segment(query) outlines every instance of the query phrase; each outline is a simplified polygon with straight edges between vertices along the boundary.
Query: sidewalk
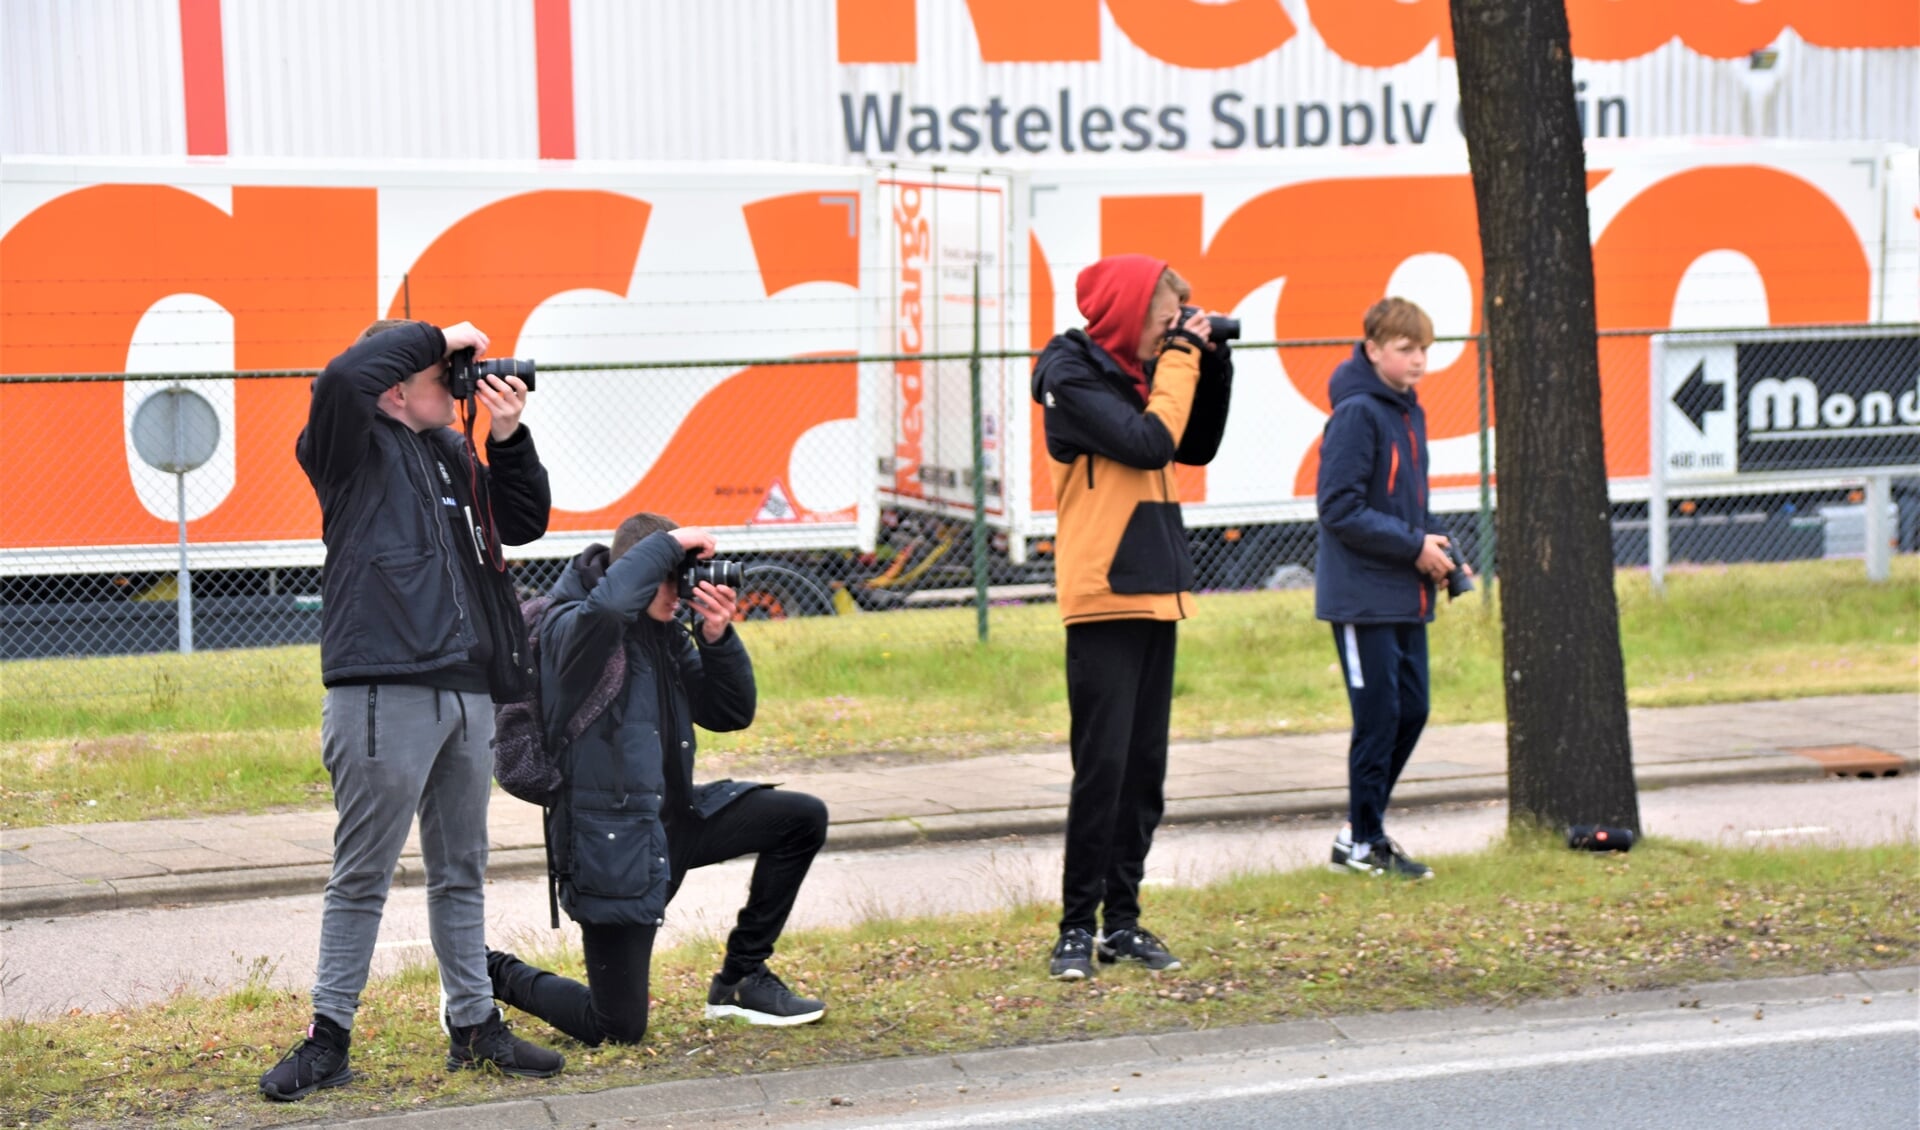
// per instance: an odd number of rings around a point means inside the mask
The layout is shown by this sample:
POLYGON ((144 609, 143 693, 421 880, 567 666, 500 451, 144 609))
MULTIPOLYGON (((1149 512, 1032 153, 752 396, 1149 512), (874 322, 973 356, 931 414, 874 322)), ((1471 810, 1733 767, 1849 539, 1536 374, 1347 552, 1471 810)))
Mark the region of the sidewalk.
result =
MULTIPOLYGON (((328 877, 334 813, 322 811, 0 830, 0 920, 189 901, 213 901, 321 891, 328 877)), ((1899 693, 1632 711, 1635 774, 1642 789, 1707 782, 1809 779, 1836 772, 1878 774, 1920 770, 1920 695, 1899 693)), ((885 767, 786 773, 781 785, 820 796, 833 814, 828 850, 850 850, 935 841, 1060 833, 1072 776, 1064 749, 885 767)), ((1178 743, 1170 749, 1166 823, 1185 823, 1344 813, 1346 801, 1345 732, 1178 743)), ((1415 805, 1503 799, 1506 792, 1503 724, 1430 727, 1395 793, 1396 804, 1415 805)), ((490 807, 492 878, 545 874, 540 810, 497 792, 490 807)), ((416 831, 401 859, 397 883, 422 883, 416 831)))

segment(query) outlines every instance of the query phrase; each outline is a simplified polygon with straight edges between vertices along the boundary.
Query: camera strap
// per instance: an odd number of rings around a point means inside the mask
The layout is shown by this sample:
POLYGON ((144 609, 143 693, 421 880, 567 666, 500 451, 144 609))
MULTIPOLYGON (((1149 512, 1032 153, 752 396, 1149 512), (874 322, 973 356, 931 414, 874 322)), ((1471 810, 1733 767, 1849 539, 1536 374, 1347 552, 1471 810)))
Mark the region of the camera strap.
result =
POLYGON ((491 506, 491 492, 487 489, 479 472, 481 464, 474 438, 476 413, 473 397, 459 400, 463 427, 463 453, 468 469, 470 495, 478 512, 483 542, 483 563, 497 573, 506 572, 506 563, 491 506))

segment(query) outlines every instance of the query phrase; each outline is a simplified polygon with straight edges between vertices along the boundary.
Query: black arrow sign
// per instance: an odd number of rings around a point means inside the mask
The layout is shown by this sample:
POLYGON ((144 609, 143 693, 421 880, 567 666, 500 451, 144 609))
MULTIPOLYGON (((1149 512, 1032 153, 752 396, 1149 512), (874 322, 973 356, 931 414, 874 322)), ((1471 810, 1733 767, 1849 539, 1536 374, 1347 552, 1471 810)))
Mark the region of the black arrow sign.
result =
POLYGON ((1696 366, 1672 397, 1672 401, 1704 437, 1704 418, 1708 413, 1725 410, 1725 388, 1722 383, 1705 379, 1704 360, 1696 366))

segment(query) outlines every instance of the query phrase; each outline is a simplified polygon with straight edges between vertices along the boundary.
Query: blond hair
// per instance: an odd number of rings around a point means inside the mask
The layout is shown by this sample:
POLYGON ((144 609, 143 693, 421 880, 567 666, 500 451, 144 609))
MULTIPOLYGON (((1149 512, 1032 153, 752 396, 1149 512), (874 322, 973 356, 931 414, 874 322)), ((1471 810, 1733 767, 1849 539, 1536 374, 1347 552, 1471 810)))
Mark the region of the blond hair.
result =
POLYGON ((1415 303, 1399 297, 1386 297, 1375 303, 1364 315, 1363 323, 1366 339, 1383 346, 1404 338, 1423 348, 1432 345, 1434 332, 1430 317, 1415 303))

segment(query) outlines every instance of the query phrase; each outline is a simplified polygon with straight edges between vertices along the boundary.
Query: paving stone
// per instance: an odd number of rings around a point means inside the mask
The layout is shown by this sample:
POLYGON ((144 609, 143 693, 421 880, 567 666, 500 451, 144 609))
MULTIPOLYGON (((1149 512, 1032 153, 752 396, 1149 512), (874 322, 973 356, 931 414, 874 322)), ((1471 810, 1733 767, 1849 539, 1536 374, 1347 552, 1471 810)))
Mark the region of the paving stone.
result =
POLYGON ((193 846, 190 841, 172 833, 162 821, 150 826, 102 826, 97 830, 86 834, 84 838, 98 848, 111 852, 160 851, 193 846))
POLYGON ((166 872, 179 874, 234 870, 257 865, 251 857, 234 855, 195 846, 152 852, 128 852, 124 857, 131 861, 150 864, 166 872))
POLYGON ((12 889, 42 888, 73 882, 72 877, 11 852, 0 852, 0 887, 12 889))
MULTIPOLYGON (((335 813, 323 807, 297 812, 150 822, 114 822, 0 830, 0 869, 16 888, 4 905, 43 904, 94 910, 133 898, 223 897, 223 889, 252 891, 279 873, 324 873, 331 853, 335 813), (224 856, 242 871, 165 872, 213 866, 224 856)), ((828 798, 834 818, 830 839, 837 849, 997 835, 1058 835, 1072 778, 1066 750, 1054 746, 949 762, 920 762, 790 775, 789 786, 828 798)), ((1782 747, 1863 744, 1897 752, 1920 775, 1920 698, 1900 694, 1837 696, 1793 701, 1631 711, 1638 779, 1645 788, 1711 781, 1782 779, 1818 774, 1818 769, 1782 747)), ((1170 748, 1168 822, 1334 814, 1346 807, 1344 761, 1348 735, 1338 730, 1309 735, 1280 734, 1176 743, 1170 748)), ((1505 730, 1498 722, 1430 728, 1397 796, 1399 810, 1417 804, 1496 799, 1505 795, 1505 730)), ((489 811, 495 871, 544 867, 539 809, 501 794, 489 811)), ((421 867, 417 830, 404 851, 398 881, 418 883, 421 867)))
POLYGON ((164 874, 167 870, 159 865, 141 862, 119 853, 101 851, 94 853, 73 855, 62 858, 54 869, 77 881, 112 880, 164 874))

